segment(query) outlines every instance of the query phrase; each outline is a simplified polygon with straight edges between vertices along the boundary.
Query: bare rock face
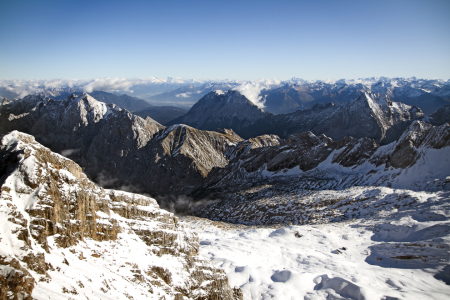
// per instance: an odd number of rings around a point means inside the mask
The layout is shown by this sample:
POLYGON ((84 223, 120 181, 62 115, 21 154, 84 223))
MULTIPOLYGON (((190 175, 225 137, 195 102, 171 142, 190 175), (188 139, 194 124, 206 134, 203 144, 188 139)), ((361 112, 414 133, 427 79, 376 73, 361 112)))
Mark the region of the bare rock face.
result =
POLYGON ((198 257, 198 238, 184 227, 173 214, 160 209, 154 199, 130 193, 100 188, 91 182, 76 163, 58 154, 52 152, 35 141, 33 136, 14 131, 2 138, 0 152, 0 178, 1 192, 0 211, 2 223, 0 230, 0 273, 1 299, 28 299, 43 297, 68 297, 64 294, 87 294, 91 298, 108 298, 117 295, 129 298, 133 292, 150 297, 167 297, 173 299, 238 299, 242 297, 239 289, 230 289, 224 272, 198 257), (126 254, 132 249, 141 253, 135 257, 126 254), (126 285, 124 289, 114 288, 126 285), (94 288, 101 293, 95 294, 94 288))
POLYGON ((411 166, 419 159, 422 154, 420 150, 424 148, 439 149, 450 146, 450 127, 448 123, 438 127, 435 127, 427 123, 417 121, 410 126, 409 130, 405 132, 397 142, 394 150, 390 156, 388 162, 388 164, 395 168, 406 168, 411 166))
POLYGON ((306 131, 310 131, 317 135, 323 134, 335 140, 340 140, 347 136, 351 136, 355 138, 371 138, 379 143, 386 144, 396 140, 413 120, 419 119, 424 116, 422 112, 419 108, 391 101, 387 95, 381 94, 364 93, 356 99, 345 103, 341 105, 335 105, 331 103, 325 104, 316 104, 313 108, 303 111, 299 111, 289 114, 279 115, 274 117, 274 123, 279 125, 278 131, 274 133, 284 137, 288 136, 292 134, 306 131))

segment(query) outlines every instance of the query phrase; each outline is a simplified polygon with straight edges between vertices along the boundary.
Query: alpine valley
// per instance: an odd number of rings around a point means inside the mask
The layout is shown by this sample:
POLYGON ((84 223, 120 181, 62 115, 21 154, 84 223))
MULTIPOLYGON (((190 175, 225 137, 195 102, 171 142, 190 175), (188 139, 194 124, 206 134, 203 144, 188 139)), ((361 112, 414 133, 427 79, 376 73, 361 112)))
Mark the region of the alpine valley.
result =
POLYGON ((85 92, 86 86, 33 85, 37 93, 11 99, 20 94, 13 83, 2 82, 0 108, 0 221, 0 299, 359 299, 444 299, 450 297, 450 81, 382 77, 328 82, 302 80, 249 82, 233 81, 165 81, 139 82, 133 88, 138 97, 101 91, 85 92), (165 102, 168 106, 154 106, 165 102))

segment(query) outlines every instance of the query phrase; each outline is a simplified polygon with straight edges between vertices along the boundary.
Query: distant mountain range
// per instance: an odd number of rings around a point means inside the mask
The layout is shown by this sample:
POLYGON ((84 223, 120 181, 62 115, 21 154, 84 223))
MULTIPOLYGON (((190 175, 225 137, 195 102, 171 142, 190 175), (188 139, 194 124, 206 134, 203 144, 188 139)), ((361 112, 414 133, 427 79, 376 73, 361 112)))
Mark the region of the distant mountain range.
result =
POLYGON ((230 128, 244 138, 248 138, 264 134, 275 134, 284 138, 296 133, 310 131, 317 135, 324 134, 338 141, 346 136, 352 136, 358 138, 366 137, 373 138, 378 142, 389 143, 397 139, 412 121, 422 119, 424 115, 420 108, 391 101, 386 94, 380 94, 364 93, 356 99, 340 105, 316 103, 311 109, 285 114, 275 115, 265 112, 260 109, 237 91, 230 91, 226 93, 212 92, 204 97, 190 109, 187 114, 168 123, 168 125, 180 123, 204 130, 213 130, 217 128, 230 128))
POLYGON ((364 93, 380 93, 388 95, 391 100, 414 106, 420 107, 425 114, 429 114, 446 105, 450 104, 450 82, 441 80, 425 80, 413 78, 406 79, 402 78, 377 78, 354 80, 340 80, 330 83, 315 81, 314 82, 297 79, 287 83, 280 87, 263 91, 262 90, 261 95, 265 100, 266 110, 275 114, 285 113, 312 108, 317 103, 326 103, 331 102, 337 105, 357 98, 364 93))
MULTIPOLYGON (((138 79, 99 79, 88 81, 72 81, 56 80, 50 81, 0 80, 0 96, 10 99, 20 98, 28 94, 34 94, 38 93, 53 98, 57 97, 62 98, 66 97, 73 93, 79 94, 84 91, 103 91, 124 94, 146 100, 152 105, 163 106, 174 106, 188 109, 209 92, 216 90, 221 90, 225 92, 231 89, 237 89, 253 102, 258 101, 265 104, 264 110, 276 114, 287 113, 311 108, 317 103, 326 103, 331 102, 337 105, 343 103, 354 100, 364 93, 385 93, 393 101, 419 107, 425 114, 429 114, 450 103, 450 81, 437 79, 397 78, 373 78, 343 79, 335 81, 305 80, 295 78, 285 81, 271 80, 249 81, 225 80, 220 81, 200 80, 191 80, 175 78, 160 79, 156 78, 138 79), (254 99, 244 90, 249 87, 252 94, 258 94, 258 99, 254 99)), ((122 107, 134 112, 135 108, 126 108, 122 102, 122 107)))
MULTIPOLYGON (((120 187, 154 195, 187 195, 202 187, 208 181, 209 173, 216 168, 222 168, 257 148, 272 149, 283 147, 295 140, 295 135, 314 135, 322 139, 327 135, 330 146, 323 145, 324 155, 318 162, 323 160, 336 147, 331 145, 350 145, 362 149, 357 144, 353 145, 346 136, 367 140, 364 144, 373 145, 370 149, 376 149, 379 142, 386 144, 396 141, 414 120, 425 118, 420 109, 391 101, 388 96, 366 93, 354 100, 341 105, 317 105, 312 109, 289 114, 275 115, 262 111, 236 90, 224 93, 212 92, 206 96, 185 116, 196 122, 195 126, 212 128, 218 126, 232 128, 209 131, 178 124, 166 127, 148 117, 144 119, 114 105, 100 102, 87 94, 73 95, 60 101, 41 96, 30 96, 0 105, 0 134, 18 130, 34 135, 39 142, 57 152, 64 154, 81 165, 89 177, 106 187, 120 187), (247 139, 241 138, 240 133, 247 139)), ((290 163, 283 165, 288 169, 293 167, 299 160, 288 155, 283 160, 290 163)), ((359 156, 369 152, 355 148, 350 156, 357 161, 359 156)), ((440 122, 445 121, 445 111, 434 116, 440 122)), ((281 156, 275 161, 281 161, 281 156)))
POLYGON ((278 83, 264 84, 257 82, 234 81, 224 82, 209 82, 203 85, 189 84, 178 89, 150 97, 148 101, 155 101, 159 103, 183 103, 187 106, 192 105, 208 93, 214 90, 221 90, 225 92, 231 89, 239 89, 241 85, 253 84, 259 88, 261 101, 265 105, 264 110, 275 114, 288 113, 312 108, 315 104, 332 102, 337 105, 353 100, 365 93, 382 93, 388 95, 391 100, 414 106, 420 107, 425 114, 429 114, 446 105, 450 104, 450 82, 442 80, 428 80, 412 78, 390 78, 383 77, 352 80, 341 80, 329 82, 319 81, 308 81, 295 78, 288 81, 282 81, 278 83))

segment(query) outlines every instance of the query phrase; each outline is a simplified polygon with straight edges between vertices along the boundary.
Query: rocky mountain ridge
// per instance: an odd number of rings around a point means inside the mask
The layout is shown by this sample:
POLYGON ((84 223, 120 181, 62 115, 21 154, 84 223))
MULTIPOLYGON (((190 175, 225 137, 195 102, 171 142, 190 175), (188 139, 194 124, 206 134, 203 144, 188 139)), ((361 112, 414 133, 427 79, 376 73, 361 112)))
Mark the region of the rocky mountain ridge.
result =
POLYGON ((168 125, 177 124, 186 124, 195 128, 203 130, 214 130, 220 128, 230 128, 238 134, 244 137, 245 130, 258 120, 266 117, 269 113, 265 113, 239 92, 230 90, 226 92, 218 90, 209 93, 203 97, 183 116, 169 122, 168 125))
POLYGON ((217 92, 212 92, 204 97, 184 116, 174 120, 169 123, 182 123, 203 130, 213 130, 217 128, 232 128, 236 133, 245 138, 266 134, 274 134, 286 139, 292 134, 309 131, 318 135, 324 134, 336 140, 349 136, 357 138, 365 137, 372 138, 379 142, 386 144, 396 140, 413 120, 424 118, 423 112, 418 108, 391 101, 386 94, 378 94, 364 93, 356 99, 340 105, 334 105, 333 103, 317 104, 311 109, 287 114, 275 115, 268 113, 264 113, 237 91, 230 91, 224 94, 217 92))
POLYGON ((197 256, 198 238, 179 222, 174 215, 160 209, 155 200, 144 196, 118 191, 102 189, 86 178, 80 166, 62 156, 52 152, 38 143, 29 135, 14 131, 2 137, 0 152, 1 215, 2 225, 0 231, 0 282, 2 299, 30 299, 65 298, 71 295, 82 295, 97 299, 128 299, 141 296, 176 299, 242 299, 239 289, 231 289, 228 285, 226 276, 223 271, 197 256))
POLYGON ((438 191, 444 189, 450 189, 450 177, 447 169, 450 158, 450 127, 449 123, 436 127, 421 121, 414 121, 403 134, 399 140, 384 146, 379 146, 374 140, 366 138, 357 139, 349 137, 337 142, 323 135, 317 136, 310 132, 292 135, 287 141, 279 146, 253 149, 233 160, 225 168, 215 168, 211 171, 203 188, 198 190, 194 193, 198 198, 208 197, 214 199, 229 199, 234 198, 229 195, 253 187, 268 185, 286 188, 293 187, 306 190, 338 190, 358 186, 383 186, 416 190, 438 191))
POLYGON ((427 115, 448 104, 450 97, 450 85, 448 81, 440 80, 431 80, 412 78, 390 78, 382 77, 381 78, 343 79, 329 82, 321 81, 308 81, 294 78, 287 82, 282 83, 279 87, 263 90, 260 95, 265 99, 266 110, 276 114, 285 113, 312 108, 317 103, 326 103, 331 102, 337 105, 356 99, 364 93, 379 93, 388 95, 393 101, 420 107, 427 115))
POLYGON ((63 100, 56 101, 42 96, 29 96, 0 107, 0 133, 4 134, 14 130, 20 130, 34 135, 38 141, 55 151, 64 154, 81 165, 89 177, 106 187, 115 187, 157 195, 174 194, 188 194, 201 185, 204 179, 213 167, 222 167, 228 164, 228 153, 242 153, 257 145, 276 144, 280 138, 267 136, 248 141, 245 148, 240 143, 244 140, 231 130, 221 132, 203 131, 184 125, 165 127, 149 118, 144 119, 114 105, 98 102, 87 94, 79 96, 71 96, 63 100), (239 151, 232 150, 239 146, 239 151), (168 179, 161 182, 160 178, 168 179))
MULTIPOLYGON (((380 146, 376 143, 380 140, 386 144, 402 133, 402 128, 423 115, 419 109, 390 101, 386 95, 363 94, 360 98, 340 106, 329 105, 317 105, 311 110, 276 116, 264 113, 236 91, 224 94, 213 92, 199 106, 214 104, 209 108, 214 112, 217 103, 229 111, 228 103, 235 101, 255 112, 254 123, 248 127, 261 131, 261 127, 276 124, 275 131, 283 136, 294 133, 285 140, 276 135, 264 134, 258 137, 244 140, 232 130, 214 131, 203 131, 184 125, 163 126, 149 118, 143 119, 117 107, 99 102, 87 94, 69 97, 59 101, 39 96, 31 96, 0 106, 0 130, 4 133, 17 129, 35 135, 38 141, 78 162, 92 179, 106 187, 114 187, 156 195, 187 195, 214 181, 210 172, 216 168, 225 168, 234 159, 242 159, 244 168, 250 169, 259 168, 248 164, 248 153, 256 151, 272 156, 280 154, 276 160, 268 164, 268 170, 290 169, 302 160, 301 164, 306 168, 314 167, 332 152, 345 146, 350 155, 345 156, 349 163, 368 157, 380 146), (345 137, 346 133, 364 140, 345 137), (281 154, 285 148, 295 152, 281 154), (313 128, 312 133, 306 133, 309 128, 313 128), (308 154, 301 151, 317 151, 308 154), (358 152, 359 146, 366 150, 358 152), (162 183, 158 178, 167 178, 162 183), (368 135, 377 139, 364 138, 368 135), (320 135, 325 132, 329 137, 320 135)), ((198 120, 209 122, 205 115, 198 120)), ((238 176, 239 170, 233 176, 238 176)))

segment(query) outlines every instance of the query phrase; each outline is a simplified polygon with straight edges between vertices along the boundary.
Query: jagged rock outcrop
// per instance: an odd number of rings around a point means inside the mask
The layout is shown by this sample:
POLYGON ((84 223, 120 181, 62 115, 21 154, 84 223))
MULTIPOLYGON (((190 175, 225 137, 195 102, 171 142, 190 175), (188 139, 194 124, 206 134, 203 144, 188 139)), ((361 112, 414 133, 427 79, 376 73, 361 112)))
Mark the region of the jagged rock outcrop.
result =
POLYGON ((325 135, 317 136, 310 132, 302 133, 293 135, 279 146, 252 149, 234 159, 225 168, 214 168, 210 173, 203 187, 195 191, 194 195, 200 198, 207 197, 227 199, 227 193, 257 185, 270 184, 294 185, 299 188, 310 189, 340 189, 360 185, 388 186, 424 190, 443 190, 448 173, 448 159, 450 159, 450 125, 446 124, 436 127, 421 121, 414 121, 397 141, 384 146, 379 146, 373 139, 365 138, 358 139, 347 137, 338 142, 334 141, 325 135))
POLYGON ((60 101, 38 95, 25 97, 2 106, 0 110, 0 133, 6 133, 15 130, 29 133, 35 136, 40 142, 58 152, 69 149, 74 150, 81 156, 87 153, 92 142, 99 134, 105 133, 102 129, 106 126, 110 129, 117 129, 114 133, 127 150, 142 147, 162 126, 151 118, 143 119, 133 115, 129 112, 121 109, 113 104, 107 104, 98 101, 87 94, 83 94, 79 96, 73 95, 60 101))
POLYGON ((198 238, 180 223, 174 215, 159 208, 155 200, 144 196, 101 188, 92 183, 82 172, 82 168, 70 160, 53 152, 36 142, 32 136, 15 131, 2 137, 0 152, 0 212, 2 223, 0 230, 0 271, 1 299, 27 299, 47 297, 66 297, 70 294, 87 294, 89 298, 103 299, 112 297, 127 298, 139 296, 176 299, 238 299, 242 297, 239 290, 229 288, 225 273, 197 256, 198 238), (140 254, 128 254, 132 250, 140 254))

